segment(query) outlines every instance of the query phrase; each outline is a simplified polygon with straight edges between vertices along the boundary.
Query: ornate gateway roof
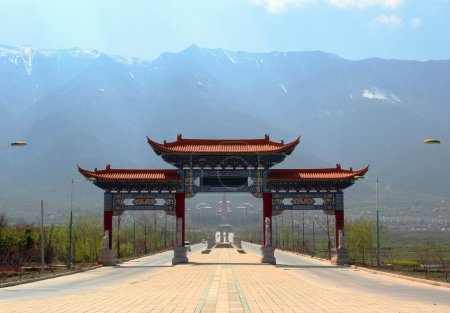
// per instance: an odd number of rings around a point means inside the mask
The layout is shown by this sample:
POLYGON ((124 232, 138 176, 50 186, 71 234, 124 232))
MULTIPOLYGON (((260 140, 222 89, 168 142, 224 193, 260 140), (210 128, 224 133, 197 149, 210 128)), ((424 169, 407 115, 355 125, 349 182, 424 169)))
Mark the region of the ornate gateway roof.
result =
POLYGON ((166 169, 162 170, 148 169, 113 169, 107 164, 106 169, 102 170, 98 170, 96 169, 93 171, 84 170, 78 166, 79 172, 87 178, 92 179, 104 181, 167 181, 180 182, 181 178, 176 170, 170 170, 166 169))
POLYGON ((80 173, 108 192, 185 192, 191 194, 204 191, 211 192, 251 192, 255 194, 262 192, 285 190, 300 192, 307 192, 316 190, 342 190, 352 185, 358 177, 363 175, 368 171, 368 167, 354 171, 352 168, 342 169, 339 163, 335 168, 313 169, 271 169, 271 167, 281 162, 290 154, 300 142, 300 138, 288 143, 271 141, 268 135, 261 139, 222 140, 218 139, 183 139, 180 133, 176 141, 160 143, 155 142, 148 138, 148 143, 163 160, 176 167, 178 169, 112 169, 109 164, 102 170, 89 171, 78 167, 80 173))
POLYGON ((353 171, 351 167, 349 170, 342 169, 340 164, 336 164, 336 168, 307 169, 272 169, 268 175, 268 181, 298 181, 321 180, 343 180, 354 179, 358 176, 362 176, 368 171, 368 167, 359 170, 353 171))
POLYGON ((131 192, 135 191, 158 192, 173 192, 178 191, 181 185, 181 177, 176 170, 158 169, 113 169, 108 164, 104 170, 100 170, 88 171, 78 167, 79 172, 87 178, 93 181, 94 184, 106 191, 122 191, 131 192))
POLYGON ((158 143, 147 137, 148 142, 155 152, 156 154, 160 155, 164 153, 175 154, 204 154, 209 155, 226 154, 230 155, 253 154, 259 154, 284 153, 287 155, 291 154, 300 141, 300 138, 286 144, 283 141, 279 142, 271 141, 267 133, 263 139, 184 139, 180 133, 176 141, 170 142, 158 143))

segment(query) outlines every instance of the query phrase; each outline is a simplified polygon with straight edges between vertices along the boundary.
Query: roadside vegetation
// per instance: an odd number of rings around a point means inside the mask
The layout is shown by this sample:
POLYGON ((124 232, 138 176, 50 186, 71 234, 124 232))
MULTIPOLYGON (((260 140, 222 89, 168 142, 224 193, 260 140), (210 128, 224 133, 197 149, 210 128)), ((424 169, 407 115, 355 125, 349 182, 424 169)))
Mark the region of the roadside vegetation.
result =
MULTIPOLYGON (((40 273, 40 228, 37 223, 11 222, 6 215, 0 213, 0 283, 14 280, 67 271, 69 250, 69 216, 63 225, 45 225, 44 230, 45 273, 40 273)), ((450 246, 448 242, 448 231, 435 232, 401 231, 386 227, 380 224, 380 270, 446 282, 450 282, 450 246)), ((122 260, 172 249, 175 241, 175 218, 162 212, 126 212, 113 218, 113 249, 117 258, 122 260)), ((288 211, 273 217, 273 244, 280 249, 327 259, 331 258, 335 241, 334 216, 330 215, 288 211)), ((72 261, 71 270, 95 266, 103 243, 103 214, 86 211, 73 214, 73 221, 71 247, 72 261)), ((346 218, 345 229, 345 242, 352 264, 377 269, 377 253, 376 224, 374 219, 367 216, 363 216, 355 219, 346 218)), ((214 236, 218 225, 224 222, 217 214, 203 210, 188 211, 186 225, 186 240, 190 240, 192 244, 200 242, 209 235, 214 236)), ((230 216, 227 223, 232 224, 234 232, 245 241, 262 244, 262 232, 261 217, 259 213, 243 213, 230 216)))
MULTIPOLYGON (((69 216, 65 225, 44 225, 44 250, 45 268, 41 274, 41 256, 40 227, 37 223, 11 222, 6 215, 0 213, 0 283, 68 271, 69 239, 69 216)), ((118 259, 122 260, 141 256, 171 249, 175 241, 175 229, 174 218, 162 212, 141 212, 134 214, 125 214, 113 218, 113 249, 118 259)), ((103 244, 103 213, 82 212, 73 215, 72 234, 71 240, 72 270, 89 267, 97 265, 98 256, 103 244)), ((186 227, 186 238, 193 243, 200 242, 206 236, 195 227, 186 227)))
MULTIPOLYGON (((380 270, 387 271, 422 278, 446 282, 450 282, 450 246, 448 242, 449 232, 438 232, 398 231, 380 225, 379 231, 380 241, 380 270)), ((279 249, 318 257, 330 260, 335 244, 334 216, 324 214, 312 216, 301 212, 285 212, 274 217, 272 227, 274 245, 279 249)), ((377 254, 376 221, 370 217, 365 216, 355 219, 346 218, 345 227, 345 242, 349 255, 351 264, 377 269, 377 254)), ((242 239, 252 243, 262 244, 261 226, 258 222, 253 225, 242 226, 240 230, 242 239)))

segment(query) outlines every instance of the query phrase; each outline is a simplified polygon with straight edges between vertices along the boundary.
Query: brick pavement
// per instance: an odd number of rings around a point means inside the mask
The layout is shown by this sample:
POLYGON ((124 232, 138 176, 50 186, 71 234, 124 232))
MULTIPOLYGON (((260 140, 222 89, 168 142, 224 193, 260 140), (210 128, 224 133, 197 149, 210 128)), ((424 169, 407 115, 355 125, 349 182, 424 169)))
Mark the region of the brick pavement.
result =
POLYGON ((297 273, 270 265, 260 264, 258 256, 250 253, 242 255, 233 249, 213 249, 210 254, 195 254, 190 257, 190 264, 178 265, 174 267, 162 268, 156 272, 148 273, 144 270, 141 277, 131 279, 118 285, 105 287, 99 291, 16 302, 8 302, 0 303, 0 312, 450 312, 450 307, 427 305, 422 303, 401 301, 395 299, 337 289, 333 286, 321 284, 320 280, 313 283, 305 280, 297 273))

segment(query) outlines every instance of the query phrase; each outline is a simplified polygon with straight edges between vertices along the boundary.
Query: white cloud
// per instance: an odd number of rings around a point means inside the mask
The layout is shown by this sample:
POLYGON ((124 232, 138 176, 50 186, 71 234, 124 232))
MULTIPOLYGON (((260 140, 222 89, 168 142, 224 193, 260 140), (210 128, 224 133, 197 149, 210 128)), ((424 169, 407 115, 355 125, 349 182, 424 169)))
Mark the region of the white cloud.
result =
POLYGON ((348 7, 353 7, 364 8, 374 6, 379 6, 392 9, 396 9, 404 3, 404 0, 327 0, 328 3, 334 6, 345 8, 348 7))
POLYGON ((398 26, 402 23, 402 19, 398 16, 393 14, 392 15, 388 15, 382 14, 375 18, 372 22, 372 28, 376 28, 381 25, 387 26, 392 29, 393 28, 398 26))
POLYGON ((317 2, 317 0, 250 0, 251 3, 265 7, 268 12, 273 14, 280 13, 288 9, 312 3, 317 2))
POLYGON ((380 6, 386 8, 395 9, 402 5, 405 0, 248 0, 253 4, 265 7, 268 12, 274 14, 280 13, 289 9, 313 3, 322 2, 335 7, 342 8, 350 8, 355 7, 361 9, 373 6, 380 6))
POLYGON ((410 25, 413 28, 417 28, 421 27, 422 23, 422 19, 420 17, 416 17, 411 20, 410 25))

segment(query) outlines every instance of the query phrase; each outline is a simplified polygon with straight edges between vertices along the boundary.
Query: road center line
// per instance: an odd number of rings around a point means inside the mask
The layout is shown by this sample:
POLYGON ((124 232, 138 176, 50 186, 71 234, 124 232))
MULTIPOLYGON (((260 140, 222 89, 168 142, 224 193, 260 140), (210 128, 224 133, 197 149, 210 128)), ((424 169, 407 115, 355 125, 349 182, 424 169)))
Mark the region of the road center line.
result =
POLYGON ((237 291, 238 289, 240 299, 245 313, 250 313, 250 309, 245 297, 245 296, 240 286, 240 284, 235 270, 233 265, 230 265, 233 273, 233 277, 236 285, 237 291))
MULTIPOLYGON (((206 299, 209 292, 217 270, 217 268, 220 266, 216 265, 211 272, 211 274, 207 285, 199 301, 194 312, 196 313, 200 313, 202 309, 206 299)), ((217 257, 217 262, 219 261, 219 257, 217 257)))

